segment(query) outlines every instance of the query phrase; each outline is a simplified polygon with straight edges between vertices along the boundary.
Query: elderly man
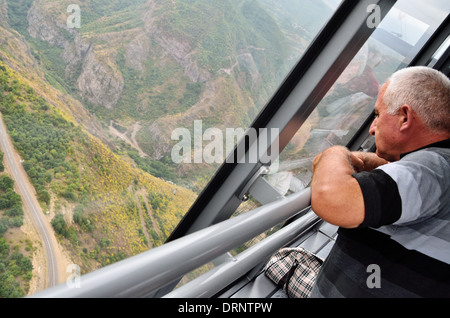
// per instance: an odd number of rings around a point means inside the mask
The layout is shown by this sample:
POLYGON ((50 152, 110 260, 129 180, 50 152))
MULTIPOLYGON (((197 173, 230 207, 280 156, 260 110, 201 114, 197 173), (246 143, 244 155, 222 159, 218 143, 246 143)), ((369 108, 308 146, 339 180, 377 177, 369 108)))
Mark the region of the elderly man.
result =
POLYGON ((337 240, 318 277, 311 297, 450 297, 450 93, 450 80, 443 74, 427 67, 411 67, 395 73, 380 90, 375 108, 375 118, 369 132, 376 137, 377 154, 356 152, 338 146, 327 149, 315 158, 313 163, 312 198, 312 208, 322 219, 340 227, 337 240))

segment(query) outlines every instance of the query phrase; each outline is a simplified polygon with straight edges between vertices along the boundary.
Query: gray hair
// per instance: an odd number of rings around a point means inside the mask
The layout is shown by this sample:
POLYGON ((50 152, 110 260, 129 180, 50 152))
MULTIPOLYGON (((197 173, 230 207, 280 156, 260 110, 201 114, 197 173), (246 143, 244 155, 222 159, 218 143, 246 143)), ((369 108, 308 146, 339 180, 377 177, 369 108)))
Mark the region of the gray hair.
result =
POLYGON ((388 80, 389 84, 384 95, 384 101, 387 106, 387 113, 392 114, 396 114, 404 104, 408 104, 420 117, 428 128, 433 131, 443 131, 450 132, 450 80, 442 73, 436 70, 426 67, 419 66, 406 68, 396 72, 388 80))

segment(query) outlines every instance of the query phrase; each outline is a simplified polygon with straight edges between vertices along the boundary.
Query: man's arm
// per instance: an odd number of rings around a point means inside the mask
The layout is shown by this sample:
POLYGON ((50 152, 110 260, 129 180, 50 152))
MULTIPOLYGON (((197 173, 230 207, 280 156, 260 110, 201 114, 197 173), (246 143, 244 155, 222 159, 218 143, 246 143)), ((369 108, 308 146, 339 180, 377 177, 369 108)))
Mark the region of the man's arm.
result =
POLYGON ((313 176, 311 186, 312 196, 311 198, 312 208, 317 215, 329 223, 346 228, 356 228, 363 222, 365 217, 364 200, 361 189, 358 182, 351 174, 362 171, 370 171, 378 166, 387 162, 373 154, 350 152, 346 147, 336 146, 328 149, 323 152, 314 159, 313 166, 313 176))

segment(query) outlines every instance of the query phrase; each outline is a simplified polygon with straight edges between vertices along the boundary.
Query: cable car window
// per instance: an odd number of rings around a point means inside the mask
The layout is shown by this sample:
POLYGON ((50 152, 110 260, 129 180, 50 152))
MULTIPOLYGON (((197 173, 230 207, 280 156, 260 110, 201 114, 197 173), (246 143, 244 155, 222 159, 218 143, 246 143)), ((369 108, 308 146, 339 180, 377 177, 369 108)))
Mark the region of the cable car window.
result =
MULTIPOLYGON (((214 139, 224 135, 227 129, 246 130, 341 2, 341 0, 259 0, 255 1, 219 0, 126 0, 68 1, 2 0, 0 4, 0 41, 1 109, 6 126, 23 160, 23 165, 38 193, 38 201, 51 233, 59 242, 55 249, 62 258, 55 264, 54 277, 62 284, 68 275, 66 268, 75 268, 83 274, 158 246, 164 242, 213 175, 226 156, 225 141, 214 139), (13 101, 17 107, 6 107, 6 101, 13 101), (211 147, 213 141, 220 142, 219 148, 211 147)), ((39 279, 35 265, 30 292, 46 287, 47 278, 39 279)), ((45 254, 42 247, 36 253, 36 259, 45 254)))
MULTIPOLYGON (((286 196, 291 193, 298 192, 308 187, 312 177, 312 162, 315 156, 327 148, 334 145, 347 145, 358 130, 372 114, 380 86, 398 69, 406 67, 448 15, 450 11, 450 4, 437 0, 425 2, 402 0, 397 2, 345 70, 281 154, 278 161, 270 167, 270 173, 264 177, 278 194, 286 196)), ((249 201, 242 203, 236 214, 243 213, 263 204, 251 196, 249 201)), ((273 229, 232 252, 234 253, 253 245, 277 229, 273 229)), ((368 145, 375 143, 373 137, 368 135, 368 145)))

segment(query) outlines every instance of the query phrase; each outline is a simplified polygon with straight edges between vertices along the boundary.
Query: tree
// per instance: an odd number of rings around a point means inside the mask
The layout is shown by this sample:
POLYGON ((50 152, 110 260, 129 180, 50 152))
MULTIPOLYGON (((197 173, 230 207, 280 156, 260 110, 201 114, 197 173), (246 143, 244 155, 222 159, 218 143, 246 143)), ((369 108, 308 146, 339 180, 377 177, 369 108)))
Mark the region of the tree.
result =
POLYGON ((1 239, 0 237, 0 262, 2 259, 6 259, 9 253, 10 248, 8 243, 7 243, 6 239, 2 237, 1 239))
POLYGON ((4 168, 3 160, 4 156, 3 152, 0 151, 0 172, 4 172, 5 166, 4 168))
POLYGON ((24 296, 24 294, 18 282, 16 282, 14 278, 9 272, 5 272, 0 274, 0 298, 20 298, 24 296))
POLYGON ((51 198, 49 192, 46 190, 40 190, 42 191, 38 191, 37 196, 38 194, 38 199, 43 202, 47 204, 48 205, 50 204, 50 200, 51 198))
POLYGON ((68 235, 68 231, 66 223, 62 214, 58 214, 52 219, 51 223, 56 233, 65 237, 69 236, 68 235))
POLYGON ((33 270, 33 266, 29 258, 25 257, 23 254, 17 253, 12 253, 12 254, 9 259, 9 265, 13 264, 17 266, 14 271, 13 275, 15 276, 24 275, 33 270))
MULTIPOLYGON (((3 174, 1 175, 0 176, 0 190, 6 191, 9 189, 13 189, 14 183, 14 181, 7 175, 3 174)), ((3 153, 2 156, 3 158, 3 153)))
POLYGON ((17 205, 21 205, 21 196, 14 192, 14 190, 9 189, 5 194, 1 195, 0 196, 0 209, 2 209, 2 210, 10 208, 17 205))
POLYGON ((8 220, 3 218, 0 218, 0 235, 2 235, 7 231, 9 227, 8 222, 8 220))

